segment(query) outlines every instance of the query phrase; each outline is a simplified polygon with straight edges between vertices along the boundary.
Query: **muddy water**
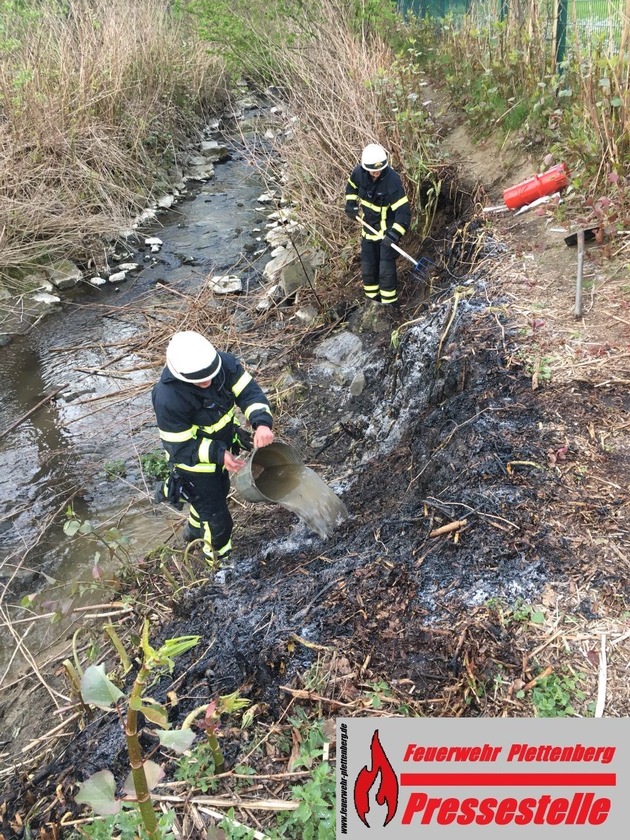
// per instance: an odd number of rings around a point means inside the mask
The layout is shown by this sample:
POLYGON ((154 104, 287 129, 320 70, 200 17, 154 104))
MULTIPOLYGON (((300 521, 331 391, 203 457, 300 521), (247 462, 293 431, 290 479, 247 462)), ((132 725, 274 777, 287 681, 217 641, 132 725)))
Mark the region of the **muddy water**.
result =
MULTIPOLYGON (((137 454, 160 448, 153 422, 148 391, 157 374, 134 358, 123 360, 123 372, 116 371, 117 346, 132 337, 142 338, 141 320, 129 316, 129 309, 151 304, 162 287, 185 292, 197 288, 208 273, 239 273, 247 287, 255 283, 268 255, 257 238, 265 235, 252 229, 264 229, 267 211, 256 199, 266 189, 250 160, 245 144, 260 142, 253 130, 238 139, 218 137, 232 148, 230 159, 215 166, 215 177, 206 183, 190 182, 188 196, 143 233, 127 260, 142 264, 143 269, 123 285, 83 286, 67 294, 56 311, 0 351, 0 434, 8 429, 44 397, 59 389, 59 394, 0 438, 0 593, 4 607, 16 615, 13 607, 25 594, 35 593, 53 609, 62 604, 65 612, 88 596, 77 593, 77 581, 92 582, 95 560, 107 574, 111 550, 96 538, 70 539, 63 532, 63 511, 71 504, 80 520, 89 519, 100 532, 113 527, 131 542, 134 557, 173 531, 149 502, 150 487, 145 486, 137 454), (135 384, 147 383, 137 399, 103 408, 94 399, 135 384), (125 476, 109 480, 103 466, 114 461, 124 461, 125 476), (145 235, 157 235, 165 244, 156 255, 143 245, 145 235)), ((3 671, 14 642, 4 630, 0 636, 0 667, 3 671)), ((38 632, 43 643, 51 633, 40 621, 29 637, 29 646, 36 648, 38 632)))
POLYGON ((296 514, 300 518, 322 538, 328 537, 336 526, 347 518, 348 513, 344 504, 313 470, 301 464, 285 464, 266 467, 256 479, 256 487, 264 496, 296 514))

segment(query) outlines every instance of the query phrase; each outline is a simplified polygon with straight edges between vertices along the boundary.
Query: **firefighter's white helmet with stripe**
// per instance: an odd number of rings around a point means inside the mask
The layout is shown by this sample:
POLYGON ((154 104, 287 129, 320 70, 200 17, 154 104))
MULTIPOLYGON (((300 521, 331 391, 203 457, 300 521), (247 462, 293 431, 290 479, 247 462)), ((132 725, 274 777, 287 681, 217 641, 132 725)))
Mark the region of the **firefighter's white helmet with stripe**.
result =
POLYGON ((361 164, 364 169, 370 172, 380 172, 388 166, 388 152, 379 144, 368 144, 363 150, 361 157, 361 164))
POLYGON ((221 357, 211 342, 202 335, 194 331, 182 331, 174 334, 169 342, 166 353, 167 367, 174 376, 181 381, 193 383, 205 382, 215 377, 221 368, 221 357))

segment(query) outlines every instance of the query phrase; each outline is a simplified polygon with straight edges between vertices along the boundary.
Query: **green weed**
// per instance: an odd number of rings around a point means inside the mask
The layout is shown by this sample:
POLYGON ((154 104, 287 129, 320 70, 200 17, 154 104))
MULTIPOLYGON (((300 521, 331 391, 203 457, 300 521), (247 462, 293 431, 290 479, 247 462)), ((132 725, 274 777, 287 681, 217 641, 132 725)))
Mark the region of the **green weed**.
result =
POLYGON ((546 617, 542 611, 518 598, 512 606, 507 604, 499 597, 490 599, 485 603, 488 610, 494 614, 500 625, 507 627, 516 623, 531 623, 537 625, 543 625, 546 617))
POLYGON ((279 838, 300 838, 300 840, 334 840, 336 825, 335 794, 336 783, 334 770, 326 763, 322 763, 313 769, 312 776, 305 784, 291 787, 292 796, 299 804, 297 810, 281 813, 278 818, 277 826, 270 836, 275 840, 279 838))
MULTIPOLYGON (((101 817, 82 826, 80 834, 74 833, 69 840, 80 840, 80 838, 90 838, 90 840, 111 840, 115 838, 119 840, 144 840, 147 836, 143 824, 141 814, 136 804, 123 803, 121 810, 117 814, 106 817, 101 817)), ((172 811, 161 816, 158 821, 158 825, 161 840, 174 840, 172 828, 176 812, 172 811)))
POLYGON ((371 707, 375 709, 379 709, 383 707, 383 701, 392 698, 393 694, 389 685, 384 680, 379 680, 368 684, 371 690, 368 693, 368 697, 371 707))
POLYGON ((218 786, 215 776, 215 768, 212 749, 208 741, 204 741, 181 758, 175 773, 175 780, 186 782, 191 789, 199 789, 202 793, 217 792, 218 786))
POLYGON ((575 468, 573 473, 575 479, 577 483, 581 483, 585 477, 588 473, 588 467, 584 465, 580 465, 575 468))
POLYGON ((107 461, 104 465, 104 470, 108 479, 112 479, 118 477, 125 477, 127 473, 126 466, 124 460, 117 459, 119 460, 113 460, 107 461))
POLYGON ((169 472, 169 468, 166 459, 166 454, 162 449, 156 450, 140 455, 140 463, 143 475, 147 478, 157 481, 167 479, 169 472))
POLYGON ((519 601, 513 608, 511 616, 512 620, 516 622, 530 622, 537 625, 544 625, 545 617, 543 612, 524 602, 519 601))
POLYGON ((289 723, 298 730, 301 739, 300 750, 298 757, 294 764, 294 769, 311 769, 314 765, 317 759, 321 757, 323 747, 325 740, 323 729, 323 721, 319 720, 313 721, 301 707, 297 707, 296 713, 293 717, 289 718, 289 723))
MULTIPOLYGON (((540 680, 531 690, 531 700, 537 717, 567 717, 575 714, 574 701, 585 699, 585 693, 578 687, 581 681, 578 676, 557 674, 554 673, 540 680)), ((526 694, 520 690, 515 696, 520 699, 526 694)))

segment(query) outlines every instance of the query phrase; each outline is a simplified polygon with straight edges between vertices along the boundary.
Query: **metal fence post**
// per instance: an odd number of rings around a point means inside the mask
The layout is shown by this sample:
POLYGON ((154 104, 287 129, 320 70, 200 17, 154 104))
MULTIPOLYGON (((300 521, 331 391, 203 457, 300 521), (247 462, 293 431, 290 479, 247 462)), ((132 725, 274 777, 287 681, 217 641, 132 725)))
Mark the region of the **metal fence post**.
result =
POLYGON ((502 22, 506 19, 508 15, 509 5, 509 0, 500 0, 500 22, 502 22))
POLYGON ((568 0, 558 0, 557 25, 555 57, 556 69, 563 62, 566 50, 566 34, 568 10, 568 0))
POLYGON ((585 237, 584 229, 582 227, 577 233, 578 254, 577 259, 577 270, 575 294, 575 304, 574 313, 575 317, 582 317, 582 291, 583 271, 584 259, 585 237))

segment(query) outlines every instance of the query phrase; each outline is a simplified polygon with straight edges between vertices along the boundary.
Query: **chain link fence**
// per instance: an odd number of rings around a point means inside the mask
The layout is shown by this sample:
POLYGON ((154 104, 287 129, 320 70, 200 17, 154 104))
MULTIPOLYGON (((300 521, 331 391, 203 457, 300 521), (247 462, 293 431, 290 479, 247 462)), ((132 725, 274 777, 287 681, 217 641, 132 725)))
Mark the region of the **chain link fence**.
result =
POLYGON ((457 19, 467 14, 483 25, 504 21, 527 27, 535 19, 538 24, 537 28, 545 32, 545 39, 553 45, 557 61, 563 61, 566 44, 577 38, 582 47, 602 47, 607 55, 618 54, 623 44, 625 50, 628 46, 628 30, 630 26, 630 0, 397 0, 398 11, 404 15, 411 15, 419 17, 443 18, 450 16, 457 19))

